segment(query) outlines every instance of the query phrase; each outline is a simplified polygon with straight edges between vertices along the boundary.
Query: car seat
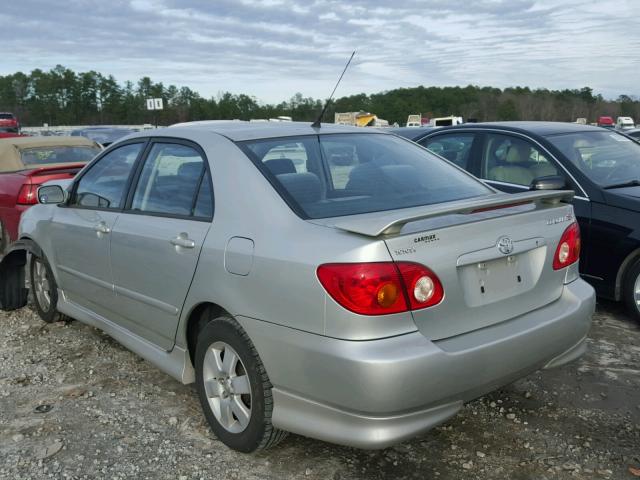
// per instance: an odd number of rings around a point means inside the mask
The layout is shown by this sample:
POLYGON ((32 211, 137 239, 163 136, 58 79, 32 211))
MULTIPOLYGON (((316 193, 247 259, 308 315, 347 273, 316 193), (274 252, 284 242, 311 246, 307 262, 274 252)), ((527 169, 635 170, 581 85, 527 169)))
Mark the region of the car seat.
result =
POLYGON ((534 173, 528 167, 530 156, 531 148, 523 142, 519 142, 513 141, 509 147, 505 157, 504 164, 496 166, 490 169, 488 173, 488 179, 509 183, 521 185, 530 185, 534 178, 534 173))

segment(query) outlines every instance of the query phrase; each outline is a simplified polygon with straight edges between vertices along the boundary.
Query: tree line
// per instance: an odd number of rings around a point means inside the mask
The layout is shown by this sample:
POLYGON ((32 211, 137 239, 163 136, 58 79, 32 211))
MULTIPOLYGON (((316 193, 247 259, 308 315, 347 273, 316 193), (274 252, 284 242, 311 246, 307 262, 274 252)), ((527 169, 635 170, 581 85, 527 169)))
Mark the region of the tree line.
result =
MULTIPOLYGON (((263 104, 250 95, 221 92, 216 97, 205 98, 186 86, 164 85, 145 76, 136 83, 128 81, 121 84, 111 75, 106 76, 96 71, 80 72, 59 65, 47 72, 37 68, 29 73, 18 72, 0 77, 0 111, 9 111, 18 115, 23 126, 56 125, 132 124, 150 123, 154 121, 163 126, 178 122, 208 119, 243 119, 271 118, 282 115, 291 116, 293 120, 313 121, 322 109, 324 100, 305 97, 298 92, 290 100, 275 104, 263 104), (146 110, 146 98, 163 98, 164 110, 154 113, 146 110)), ((633 117, 636 121, 640 121, 640 98, 622 94, 617 99, 605 99, 590 88, 555 90, 516 87, 503 89, 470 85, 465 87, 429 87, 401 88, 368 95, 363 93, 335 99, 327 110, 325 121, 332 122, 335 112, 368 111, 392 123, 404 124, 409 114, 421 113, 425 117, 456 115, 479 121, 522 120, 573 121, 582 117, 593 123, 600 115, 633 117)))

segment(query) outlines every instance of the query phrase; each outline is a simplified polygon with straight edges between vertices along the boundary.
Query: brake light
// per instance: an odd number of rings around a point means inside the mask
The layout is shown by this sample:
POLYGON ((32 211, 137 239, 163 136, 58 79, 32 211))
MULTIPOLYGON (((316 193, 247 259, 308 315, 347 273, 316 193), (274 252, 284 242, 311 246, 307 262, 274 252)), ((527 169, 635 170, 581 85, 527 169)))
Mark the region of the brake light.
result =
POLYGON ((558 270, 566 267, 574 263, 579 260, 581 245, 580 231, 578 224, 574 222, 564 231, 557 247, 553 261, 553 269, 558 270))
POLYGON ((19 192, 17 199, 17 204, 26 205, 34 205, 38 203, 37 196, 37 190, 40 185, 36 184, 23 184, 19 192))
POLYGON ((334 300, 346 309, 362 315, 384 315, 429 307, 439 303, 444 295, 443 287, 435 273, 421 265, 409 262, 374 262, 370 263, 321 264, 317 271, 318 278, 325 289, 334 300))

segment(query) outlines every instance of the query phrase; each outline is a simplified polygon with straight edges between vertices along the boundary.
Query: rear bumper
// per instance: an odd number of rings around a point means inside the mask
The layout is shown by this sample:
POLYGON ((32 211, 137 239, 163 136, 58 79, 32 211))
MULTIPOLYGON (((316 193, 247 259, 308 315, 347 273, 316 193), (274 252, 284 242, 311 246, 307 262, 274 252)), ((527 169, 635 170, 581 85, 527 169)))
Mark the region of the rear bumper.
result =
POLYGON ((560 298, 552 304, 505 322, 445 340, 432 342, 418 332, 374 341, 344 341, 310 334, 242 317, 238 319, 254 342, 273 383, 274 409, 272 421, 276 427, 318 439, 363 448, 383 448, 416 435, 435 426, 455 414, 464 402, 484 394, 540 368, 549 368, 562 365, 578 357, 584 352, 595 304, 594 290, 582 280, 577 280, 566 286, 560 298))

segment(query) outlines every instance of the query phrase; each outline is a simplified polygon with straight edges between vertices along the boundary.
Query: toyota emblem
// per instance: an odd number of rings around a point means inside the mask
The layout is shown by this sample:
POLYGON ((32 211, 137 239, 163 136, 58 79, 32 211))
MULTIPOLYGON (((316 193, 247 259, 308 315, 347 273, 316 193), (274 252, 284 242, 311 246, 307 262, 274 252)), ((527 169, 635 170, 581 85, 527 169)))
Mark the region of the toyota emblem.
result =
POLYGON ((505 236, 498 238, 497 244, 498 250, 502 253, 506 255, 511 254, 513 251, 514 247, 512 239, 506 236, 505 236))

